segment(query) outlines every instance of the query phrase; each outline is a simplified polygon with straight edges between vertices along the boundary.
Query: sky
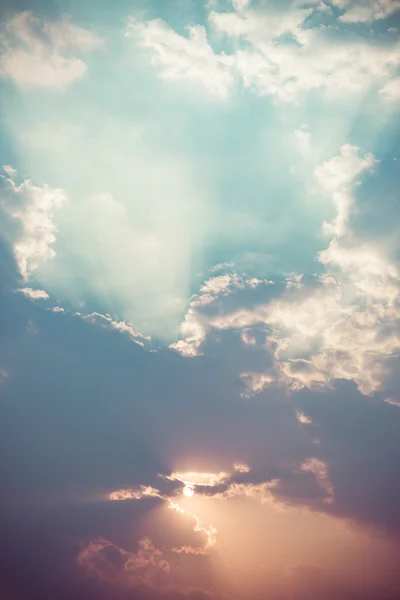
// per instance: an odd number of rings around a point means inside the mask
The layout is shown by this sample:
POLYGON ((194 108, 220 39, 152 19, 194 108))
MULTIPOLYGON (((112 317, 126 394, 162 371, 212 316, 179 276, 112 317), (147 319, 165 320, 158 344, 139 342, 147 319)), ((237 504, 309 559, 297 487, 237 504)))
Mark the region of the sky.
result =
POLYGON ((400 4, 399 0, 89 0, 2 0, 0 16, 0 597, 10 600, 400 600, 400 169, 400 4))

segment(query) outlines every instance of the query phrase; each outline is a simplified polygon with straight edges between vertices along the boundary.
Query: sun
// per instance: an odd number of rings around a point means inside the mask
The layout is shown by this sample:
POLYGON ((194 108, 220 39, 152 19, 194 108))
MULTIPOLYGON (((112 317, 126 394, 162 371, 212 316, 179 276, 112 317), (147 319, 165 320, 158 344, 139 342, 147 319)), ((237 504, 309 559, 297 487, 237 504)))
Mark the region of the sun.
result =
POLYGON ((194 490, 193 488, 189 486, 185 486, 183 490, 183 494, 187 497, 192 497, 194 494, 194 490))

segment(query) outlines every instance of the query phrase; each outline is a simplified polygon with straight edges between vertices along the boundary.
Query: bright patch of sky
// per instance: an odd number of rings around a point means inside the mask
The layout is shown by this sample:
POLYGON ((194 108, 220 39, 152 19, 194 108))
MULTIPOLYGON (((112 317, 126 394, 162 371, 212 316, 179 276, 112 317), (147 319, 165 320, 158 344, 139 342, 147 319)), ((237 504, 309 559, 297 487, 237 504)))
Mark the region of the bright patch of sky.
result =
MULTIPOLYGON (((193 293, 197 295, 218 263, 222 272, 283 281, 294 274, 312 274, 323 270, 318 254, 328 243, 321 224, 336 219, 335 202, 319 187, 315 169, 340 154, 344 143, 359 148, 359 156, 373 155, 378 167, 393 177, 396 155, 396 102, 399 98, 397 73, 400 61, 398 33, 381 22, 392 13, 393 4, 348 2, 198 2, 180 0, 164 3, 117 2, 110 13, 107 2, 96 3, 96 7, 72 1, 60 11, 15 14, 7 10, 0 39, 3 49, 0 71, 2 89, 0 162, 18 173, 4 171, 3 182, 9 194, 24 195, 28 208, 8 211, 24 224, 14 249, 24 279, 70 309, 107 314, 116 322, 125 322, 141 333, 170 343, 176 341, 193 293), (45 229, 34 229, 41 214, 46 216, 45 229), (47 185, 47 201, 43 203, 39 191, 47 185)), ((357 178, 365 199, 373 188, 374 174, 369 171, 357 178)), ((371 224, 364 220, 364 230, 370 232, 371 224)))

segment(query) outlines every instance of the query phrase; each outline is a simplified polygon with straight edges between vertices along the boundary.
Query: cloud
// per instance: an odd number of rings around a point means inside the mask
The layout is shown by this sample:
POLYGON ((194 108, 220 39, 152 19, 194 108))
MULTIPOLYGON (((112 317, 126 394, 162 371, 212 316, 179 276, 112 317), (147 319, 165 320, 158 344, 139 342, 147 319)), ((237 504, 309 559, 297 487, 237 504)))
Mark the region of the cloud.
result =
MULTIPOLYGON (((206 28, 202 25, 188 26, 189 36, 180 35, 161 19, 142 22, 133 20, 129 22, 127 35, 134 37, 139 45, 152 51, 152 63, 160 68, 161 76, 170 81, 186 81, 201 84, 212 94, 225 98, 234 87, 234 82, 239 81, 244 87, 260 95, 269 95, 283 102, 294 102, 305 92, 320 89, 337 98, 366 93, 369 88, 387 84, 395 74, 400 60, 397 44, 381 45, 349 35, 338 27, 310 27, 307 20, 313 16, 329 12, 329 7, 321 2, 283 4, 279 6, 272 5, 254 8, 247 2, 235 2, 231 12, 210 10, 208 20, 211 32, 220 36, 222 48, 229 38, 235 40, 234 49, 229 45, 229 52, 215 52, 208 42, 206 28)), ((377 2, 366 11, 372 20, 380 15, 392 13, 392 7, 379 8, 377 2)), ((307 153, 308 135, 304 129, 296 133, 303 153, 307 153)), ((360 19, 360 11, 357 7, 344 13, 341 20, 354 19, 357 10, 360 19)))
POLYGON ((240 473, 247 473, 251 470, 249 466, 243 463, 234 463, 234 466, 233 464, 235 471, 236 471, 240 473))
POLYGON ((374 21, 385 19, 400 9, 400 2, 397 0, 333 0, 332 4, 338 8, 344 10, 343 14, 339 17, 342 22, 349 23, 370 23, 374 21))
POLYGON ((16 291, 21 293, 28 298, 35 300, 38 299, 49 299, 49 297, 48 293, 43 290, 28 288, 17 289, 16 291))
MULTIPOLYGON (((95 312, 89 314, 85 314, 78 312, 74 312, 75 315, 90 323, 98 325, 102 327, 128 334, 131 339, 137 344, 141 346, 147 345, 151 340, 150 336, 145 336, 135 331, 131 325, 123 321, 115 321, 110 316, 95 312)), ((54 307, 55 312, 60 311, 59 307, 54 307)))
POLYGON ((183 578, 179 568, 172 563, 173 557, 166 560, 165 556, 173 554, 173 549, 164 551, 156 547, 149 538, 144 538, 140 541, 136 552, 126 550, 103 538, 92 540, 88 545, 83 546, 77 558, 77 563, 81 569, 95 577, 104 585, 112 586, 113 597, 118 597, 121 592, 139 597, 144 600, 222 600, 221 596, 201 587, 196 587, 187 580, 187 576, 183 578))
POLYGON ((162 557, 162 552, 154 546, 150 539, 144 537, 139 543, 138 552, 130 552, 118 547, 111 542, 100 538, 91 542, 87 546, 82 548, 77 557, 77 562, 79 566, 94 574, 104 581, 108 581, 122 586, 139 584, 152 586, 158 583, 158 575, 170 572, 170 566, 162 557))
MULTIPOLYGON (((208 528, 203 526, 198 516, 182 507, 179 503, 175 501, 175 496, 164 494, 151 486, 146 486, 142 485, 137 489, 122 489, 113 491, 108 496, 108 500, 113 501, 140 500, 151 497, 161 499, 167 503, 167 507, 183 517, 191 520, 193 524, 192 530, 204 539, 203 543, 197 546, 185 544, 179 547, 172 547, 171 551, 176 554, 206 555, 211 550, 215 547, 217 530, 211 525, 208 528)), ((178 474, 173 473, 169 476, 159 476, 163 479, 174 481, 180 481, 185 487, 190 485, 216 487, 218 480, 218 474, 200 474, 192 473, 182 475, 190 478, 186 481, 176 479, 178 474), (202 481, 203 483, 194 483, 193 480, 197 482, 202 481), (211 478, 215 475, 216 479, 211 478), (204 483, 205 479, 208 482, 204 483)), ((181 487, 180 492, 184 489, 181 487)))
POLYGON ((229 478, 229 473, 225 472, 213 473, 209 473, 190 471, 192 472, 173 472, 169 475, 164 477, 167 479, 179 481, 183 483, 184 485, 189 486, 215 487, 224 482, 229 478))
POLYGON ((57 229, 54 222, 54 214, 67 199, 66 193, 61 189, 55 189, 48 186, 36 187, 28 178, 18 186, 13 179, 3 177, 0 181, 0 206, 11 219, 11 224, 6 224, 6 228, 2 232, 3 236, 11 243, 17 264, 23 278, 26 282, 34 270, 44 263, 54 258, 55 254, 54 247, 57 229))
POLYGON ((145 486, 141 485, 139 489, 124 489, 116 490, 110 493, 108 497, 110 501, 123 501, 132 499, 137 500, 141 499, 145 497, 154 497, 163 498, 158 490, 150 486, 145 486))
POLYGON ((347 35, 343 36, 335 36, 332 29, 324 27, 309 27, 305 22, 322 3, 308 3, 308 8, 284 5, 283 10, 272 6, 268 9, 249 9, 246 14, 210 12, 210 22, 219 32, 245 41, 247 47, 239 48, 235 53, 235 69, 246 87, 262 95, 270 95, 284 102, 293 102, 303 93, 311 90, 322 89, 336 97, 363 92, 395 73, 399 60, 399 56, 396 47, 384 48, 347 35), (297 44, 286 44, 285 35, 295 40, 297 44))
POLYGON ((307 416, 307 415, 300 411, 297 411, 296 413, 296 417, 299 422, 303 424, 311 424, 312 422, 311 418, 307 416))
POLYGON ((81 57, 73 56, 74 52, 83 53, 99 47, 102 43, 99 37, 86 30, 73 25, 66 17, 58 21, 46 21, 36 16, 32 12, 26 11, 14 16, 1 27, 0 34, 0 46, 2 50, 0 62, 0 76, 9 78, 17 85, 21 87, 37 86, 56 89, 63 89, 84 75, 87 69, 87 65, 81 57))
POLYGON ((190 332, 198 331, 198 335, 191 335, 179 342, 183 348, 189 348, 195 354, 210 330, 236 329, 245 330, 250 327, 261 326, 267 329, 265 349, 274 356, 274 365, 268 372, 262 373, 247 371, 242 373, 242 378, 250 390, 257 393, 267 385, 279 382, 294 390, 306 387, 327 387, 336 379, 346 379, 354 381, 361 392, 367 395, 379 389, 384 381, 386 371, 385 364, 400 345, 399 328, 400 314, 397 304, 400 280, 397 266, 377 245, 358 240, 352 230, 351 219, 355 209, 355 190, 362 174, 373 170, 378 163, 371 153, 361 157, 356 147, 345 143, 339 155, 323 163, 315 169, 315 178, 322 192, 330 196, 336 209, 336 217, 330 222, 323 225, 324 232, 331 237, 330 245, 317 256, 326 271, 315 277, 311 284, 298 286, 301 277, 292 276, 287 280, 283 295, 258 306, 227 311, 223 307, 213 314, 205 313, 200 305, 188 311, 186 325, 190 324, 190 332))
POLYGON ((397 103, 400 99, 400 76, 387 82, 384 86, 380 91, 381 96, 383 97, 385 101, 390 102, 397 103))
POLYGON ((334 488, 328 477, 328 471, 326 463, 314 457, 313 457, 306 460, 300 467, 302 471, 310 472, 314 474, 321 488, 326 491, 327 495, 324 501, 330 505, 334 500, 334 488))
POLYGON ((383 401, 386 403, 393 406, 400 407, 400 401, 392 398, 387 398, 383 401))
POLYGON ((10 165, 3 165, 1 168, 4 173, 9 177, 12 179, 18 175, 17 170, 15 169, 10 165))
MULTIPOLYGON (((202 318, 201 312, 197 309, 211 305, 218 300, 240 291, 247 290, 254 290, 260 286, 266 286, 273 285, 273 282, 267 279, 262 280, 255 277, 240 276, 234 273, 224 274, 207 279, 200 288, 199 293, 192 295, 189 302, 189 307, 181 324, 179 329, 180 339, 169 346, 184 356, 196 356, 201 354, 201 348, 207 336, 208 325, 208 317, 202 318)), ((249 340, 246 343, 252 344, 251 338, 244 332, 244 340, 249 340)))
POLYGON ((233 82, 233 76, 230 68, 231 64, 231 58, 223 54, 215 54, 208 41, 205 28, 200 25, 187 27, 188 37, 177 34, 168 24, 161 20, 153 20, 142 23, 131 19, 128 24, 127 35, 136 39, 139 46, 148 49, 153 53, 152 64, 159 67, 162 78, 169 81, 187 81, 204 86, 212 94, 221 98, 225 98, 233 82))

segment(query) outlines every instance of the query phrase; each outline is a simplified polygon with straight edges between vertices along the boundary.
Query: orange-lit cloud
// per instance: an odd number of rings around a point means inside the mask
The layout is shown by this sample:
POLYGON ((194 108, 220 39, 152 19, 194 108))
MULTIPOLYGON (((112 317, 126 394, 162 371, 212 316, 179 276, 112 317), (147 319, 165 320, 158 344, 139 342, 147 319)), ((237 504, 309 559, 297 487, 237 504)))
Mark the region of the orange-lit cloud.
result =
POLYGON ((299 422, 303 424, 308 424, 312 423, 312 420, 306 415, 302 412, 298 411, 296 414, 296 417, 299 422))
POLYGON ((122 489, 114 491, 109 494, 109 500, 116 501, 120 501, 133 499, 137 500, 146 497, 156 497, 163 498, 158 490, 150 486, 145 486, 141 485, 139 489, 122 489))
POLYGON ((226 481, 229 477, 229 473, 225 472, 212 473, 191 471, 189 472, 174 472, 167 476, 161 476, 171 481, 175 480, 180 481, 185 485, 190 486, 206 486, 213 487, 218 485, 226 481))

